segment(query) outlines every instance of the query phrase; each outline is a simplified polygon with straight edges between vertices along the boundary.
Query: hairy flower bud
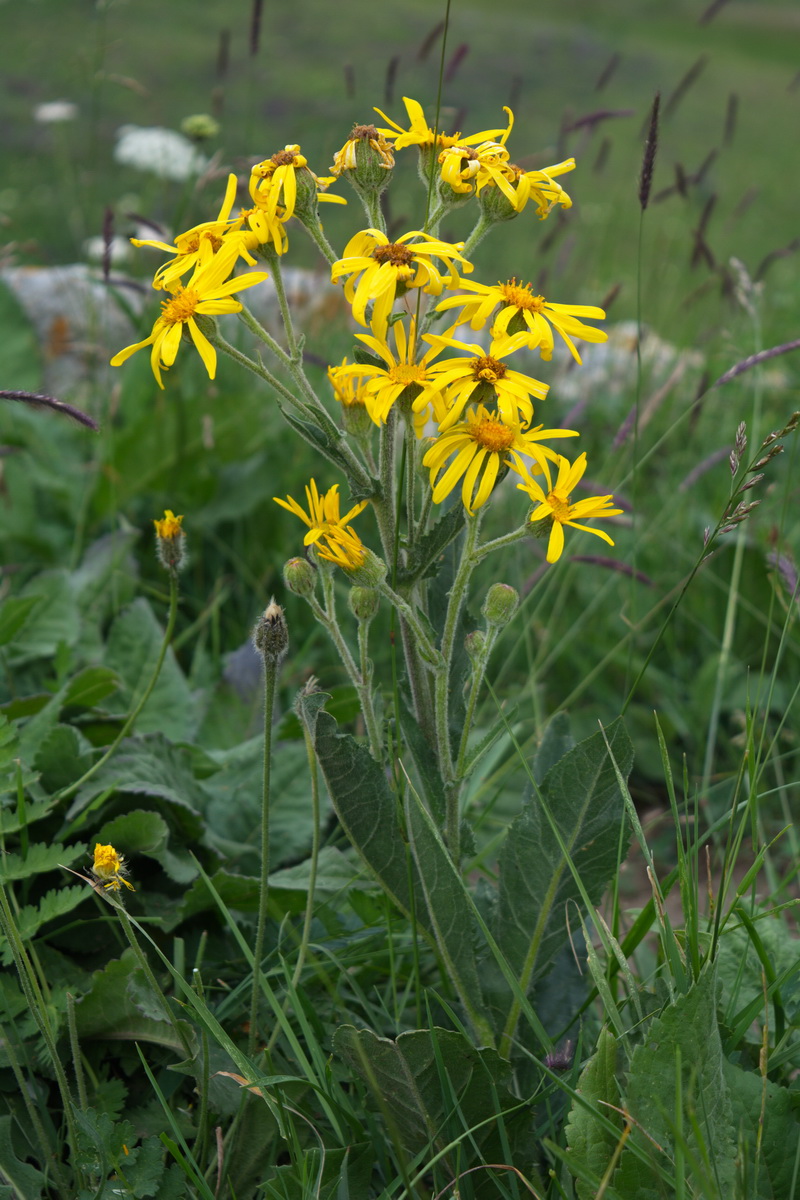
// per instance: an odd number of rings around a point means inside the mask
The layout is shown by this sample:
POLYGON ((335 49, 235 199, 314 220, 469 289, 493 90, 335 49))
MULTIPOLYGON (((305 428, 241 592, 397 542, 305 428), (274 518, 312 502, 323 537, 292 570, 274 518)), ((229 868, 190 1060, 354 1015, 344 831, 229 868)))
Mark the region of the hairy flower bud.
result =
POLYGON ((183 120, 180 127, 185 136, 198 143, 216 138, 220 131, 220 124, 214 117, 206 113, 190 115, 183 120))
POLYGON ((501 583, 496 583, 491 586, 486 596, 482 609, 482 614, 490 626, 501 628, 511 621, 519 605, 519 593, 509 585, 501 583))
POLYGON ((486 636, 484 632, 480 630, 475 630, 466 636, 465 641, 465 648, 471 660, 475 662, 480 661, 484 654, 486 642, 486 636))
POLYGON ((289 642, 288 631, 283 609, 272 599, 264 612, 255 625, 252 636, 254 646, 266 663, 277 665, 286 654, 289 642))
POLYGON ((372 620, 377 613, 380 602, 380 594, 376 589, 360 586, 355 586, 350 590, 348 601, 351 612, 359 621, 368 622, 372 620))
POLYGON ((153 522, 155 527, 157 556, 164 569, 171 573, 176 573, 185 567, 187 561, 186 546, 186 536, 181 527, 183 518, 182 514, 176 517, 171 510, 165 510, 164 518, 153 522))
POLYGON ((346 566, 342 568, 353 583, 363 588, 374 588, 383 582, 387 574, 387 566, 380 558, 367 548, 363 546, 363 561, 357 566, 346 566))
POLYGON ((317 573, 313 566, 305 558, 295 557, 286 562, 283 568, 283 579, 288 589, 294 594, 306 597, 312 595, 316 586, 317 573))

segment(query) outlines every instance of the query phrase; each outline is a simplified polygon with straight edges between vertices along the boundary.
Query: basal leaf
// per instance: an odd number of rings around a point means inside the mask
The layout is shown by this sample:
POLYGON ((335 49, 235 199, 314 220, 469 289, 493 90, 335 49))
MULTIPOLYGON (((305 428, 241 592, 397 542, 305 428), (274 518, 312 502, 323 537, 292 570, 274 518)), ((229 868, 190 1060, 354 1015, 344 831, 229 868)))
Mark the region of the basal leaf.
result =
POLYGON ((8 852, 0 861, 0 880, 3 884, 27 878, 56 869, 60 864, 68 866, 86 852, 87 848, 85 844, 79 844, 67 846, 59 843, 37 843, 29 845, 26 857, 8 852))
MULTIPOLYGON (((24 942, 35 937, 41 927, 51 921, 70 912, 91 895, 87 885, 76 885, 50 891, 39 901, 38 905, 24 905, 16 916, 17 931, 24 942)), ((12 952, 0 934, 0 945, 5 966, 12 962, 12 952)))
POLYGON ((781 1200, 790 1195, 797 1160, 800 1129, 797 1118, 796 1094, 753 1071, 746 1071, 724 1059, 723 1066, 725 1079, 730 1092, 733 1120, 740 1152, 740 1169, 748 1179, 747 1200, 781 1200))
MULTIPOLYGON (((597 1112, 591 1112, 581 1103, 574 1100, 567 1122, 568 1159, 599 1182, 605 1174, 618 1143, 605 1124, 609 1119, 619 1127, 621 1137, 624 1124, 612 1106, 619 1106, 620 1098, 617 1076, 617 1041, 611 1030, 605 1029, 600 1032, 596 1051, 582 1071, 576 1089, 587 1102, 596 1107, 597 1112), (599 1120, 599 1112, 606 1121, 599 1120)), ((594 1200, 597 1186, 589 1186, 578 1177, 576 1184, 579 1200, 594 1200)))
MULTIPOLYGON (((120 959, 111 960, 103 969, 93 974, 91 990, 77 1002, 75 1008, 78 1038, 148 1041, 170 1048, 182 1058, 186 1057, 186 1051, 170 1022, 143 1016, 131 998, 128 985, 135 972, 140 969, 132 950, 126 950, 120 959)), ((195 1032, 187 1022, 181 1020, 180 1024, 191 1044, 195 1032)))

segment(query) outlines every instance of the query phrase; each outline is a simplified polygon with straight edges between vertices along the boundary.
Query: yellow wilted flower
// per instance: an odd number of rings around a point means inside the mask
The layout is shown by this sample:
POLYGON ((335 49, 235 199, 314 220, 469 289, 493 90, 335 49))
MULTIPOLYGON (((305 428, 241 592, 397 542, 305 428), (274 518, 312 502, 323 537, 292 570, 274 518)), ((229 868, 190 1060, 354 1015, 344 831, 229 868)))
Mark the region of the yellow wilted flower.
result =
POLYGON ((112 845, 103 845, 99 843, 94 846, 93 864, 90 869, 95 878, 101 883, 106 890, 119 891, 121 884, 131 890, 136 890, 124 877, 128 872, 125 864, 125 860, 112 845))

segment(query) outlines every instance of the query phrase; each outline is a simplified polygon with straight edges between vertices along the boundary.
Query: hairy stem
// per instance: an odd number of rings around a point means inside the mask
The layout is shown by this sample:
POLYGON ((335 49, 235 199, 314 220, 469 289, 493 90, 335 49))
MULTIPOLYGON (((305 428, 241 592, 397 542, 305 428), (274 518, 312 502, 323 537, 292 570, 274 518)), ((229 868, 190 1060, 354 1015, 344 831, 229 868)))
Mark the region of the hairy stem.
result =
POLYGON ((261 821, 261 863, 258 916, 254 953, 253 974, 248 1042, 248 1056, 253 1057, 257 1038, 258 1004, 261 982, 261 973, 269 895, 270 803, 271 744, 275 691, 279 664, 272 656, 264 654, 264 734, 261 821))

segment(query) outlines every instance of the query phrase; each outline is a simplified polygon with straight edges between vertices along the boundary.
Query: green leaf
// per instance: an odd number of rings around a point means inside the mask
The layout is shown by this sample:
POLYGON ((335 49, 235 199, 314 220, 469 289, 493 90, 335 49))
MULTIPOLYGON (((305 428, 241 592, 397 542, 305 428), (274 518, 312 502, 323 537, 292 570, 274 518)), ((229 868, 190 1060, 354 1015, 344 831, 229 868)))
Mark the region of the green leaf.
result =
POLYGON ((313 1147, 303 1152, 301 1166, 294 1163, 279 1166, 271 1171, 265 1195, 283 1200, 307 1200, 312 1193, 316 1200, 353 1200, 370 1195, 370 1184, 376 1151, 371 1143, 352 1143, 345 1148, 328 1148, 322 1153, 319 1148, 313 1147), (309 1191, 310 1181, 314 1182, 314 1191, 309 1191))
POLYGON ((346 1025, 337 1029, 333 1041, 334 1052, 380 1096, 382 1110, 390 1115, 403 1144, 412 1155, 445 1144, 469 1128, 475 1131, 464 1143, 463 1152, 472 1141, 489 1162, 504 1162, 492 1156, 499 1142, 498 1125, 502 1122, 509 1141, 515 1141, 518 1129, 525 1131, 518 1161, 524 1171, 524 1158, 530 1154, 529 1114, 509 1111, 520 1107, 508 1091, 511 1068, 493 1049, 476 1049, 463 1033, 437 1028, 401 1033, 395 1041, 346 1025))
MULTIPOLYGON (((139 598, 114 621, 109 634, 105 656, 105 667, 118 676, 120 683, 119 691, 108 706, 109 711, 123 713, 129 711, 147 687, 153 672, 163 639, 163 630, 146 599, 139 598)), ((171 649, 167 652, 157 684, 137 720, 136 733, 159 732, 174 741, 191 740, 196 722, 195 699, 171 649)))
POLYGON ((790 1195, 798 1153, 800 1134, 796 1113, 796 1094, 753 1071, 746 1071, 724 1059, 723 1064, 724 1074, 730 1093, 733 1119, 737 1134, 737 1144, 744 1148, 739 1152, 748 1177, 747 1200, 782 1200, 790 1195), (760 1138, 760 1155, 756 1149, 760 1138))
POLYGON ((398 819, 396 798, 389 787, 384 770, 371 756, 368 750, 349 735, 338 732, 336 722, 323 708, 327 696, 323 693, 314 693, 299 699, 337 815, 352 844, 394 902, 409 916, 411 911, 411 886, 416 896, 423 895, 417 865, 408 857, 407 846, 398 819))
POLYGON ((458 503, 451 507, 431 530, 415 543, 409 551, 406 566, 398 572, 398 584, 403 585, 409 584, 421 578, 436 574, 438 560, 445 550, 462 531, 465 520, 465 511, 462 504, 458 503))
POLYGON ((160 814, 149 810, 141 809, 119 815, 103 825, 96 835, 96 840, 104 844, 112 844, 127 855, 141 854, 156 860, 172 880, 181 884, 188 884, 197 877, 198 869, 189 851, 179 848, 174 850, 169 848, 170 831, 168 824, 160 814))
POLYGON ((428 925, 433 931, 448 974, 456 988, 478 1035, 491 1040, 491 1028, 483 1013, 484 1004, 478 974, 475 951, 482 939, 466 895, 463 881, 452 860, 430 815, 414 791, 408 788, 405 807, 408 835, 428 913, 428 925))
POLYGON ((69 865, 82 855, 86 854, 87 848, 85 844, 79 844, 67 846, 57 843, 36 843, 29 846, 27 854, 24 858, 16 854, 11 853, 4 855, 0 863, 0 881, 4 884, 56 869, 60 865, 69 865))
POLYGON ((0 608, 0 645, 4 645, 10 642, 26 622, 30 613, 39 601, 35 595, 25 597, 12 597, 6 600, 0 608))
POLYGON ((440 824, 444 822, 446 805, 443 786, 434 749, 423 733, 416 719, 401 698, 399 709, 400 723, 403 737, 411 752, 423 792, 429 809, 440 824))
POLYGON ((72 678, 62 696, 62 707, 92 708, 120 687, 121 681, 115 672, 106 667, 95 666, 86 668, 72 678))
POLYGON ((20 593, 23 599, 35 598, 36 603, 31 610, 24 625, 9 652, 12 663, 39 657, 53 657, 59 645, 74 646, 78 639, 80 631, 80 611, 72 587, 69 573, 64 570, 54 570, 42 573, 31 580, 20 593))
POLYGON ((533 774, 537 783, 541 784, 550 769, 554 766, 573 748, 575 744, 570 732, 570 724, 568 715, 564 712, 560 712, 553 715, 547 725, 533 760, 533 774))
MULTIPOLYGON (((126 950, 121 958, 109 962, 105 968, 93 973, 91 990, 76 1003, 75 1010, 78 1035, 80 1039, 99 1039, 149 1041, 171 1049, 184 1059, 186 1051, 170 1022, 142 1015, 131 996, 129 986, 139 968, 137 959, 132 950, 126 950)), ((191 1046, 195 1032, 187 1022, 181 1020, 180 1024, 191 1046)))
MULTIPOLYGON (((672 1171, 676 1140, 682 1150, 702 1163, 706 1154, 710 1160, 709 1175, 717 1180, 722 1198, 734 1195, 736 1145, 730 1095, 723 1068, 724 1061, 716 1015, 717 986, 714 965, 707 966, 696 983, 650 1023, 645 1040, 633 1051, 625 1091, 625 1107, 635 1122, 612 1183, 621 1196, 636 1196, 638 1200, 655 1200, 663 1195, 662 1170, 672 1171), (682 1133, 676 1131, 678 1105, 682 1116, 682 1133), (645 1161, 635 1155, 631 1147, 638 1147, 645 1161), (698 1137, 692 1127, 692 1116, 697 1121, 698 1137), (663 1149, 659 1153, 651 1138, 663 1149)), ((687 1181, 697 1182, 697 1174, 686 1162, 687 1181)))
POLYGON ((605 731, 586 739, 560 758, 543 779, 539 789, 509 829, 499 858, 500 878, 496 933, 498 942, 525 989, 546 970, 568 938, 566 910, 569 903, 582 903, 581 891, 559 843, 559 838, 592 903, 598 903, 626 848, 627 838, 621 835, 625 821, 624 803, 605 736, 623 777, 628 776, 633 760, 632 746, 620 719, 605 731))
POLYGON ((12 1134, 13 1116, 3 1114, 0 1118, 0 1170, 3 1180, 11 1185, 14 1190, 13 1194, 26 1200, 40 1200, 46 1181, 45 1175, 29 1164, 20 1161, 14 1148, 12 1134))
POLYGON ((36 771, 40 774, 42 785, 47 792, 54 793, 70 784, 81 777, 91 765, 92 755, 86 752, 86 744, 74 727, 65 725, 57 724, 47 734, 41 743, 33 764, 36 771))
MULTIPOLYGON (((258 911, 260 884, 259 878, 232 874, 220 869, 210 878, 215 889, 228 908, 247 913, 254 913, 258 911)), ((208 911, 218 913, 218 905, 203 877, 198 877, 184 894, 173 915, 164 919, 166 928, 171 930, 185 920, 199 913, 208 911)))
POLYGON ((577 1192, 580 1200, 594 1200, 598 1184, 603 1177, 617 1146, 619 1138, 612 1135, 605 1123, 610 1119, 623 1132, 623 1121, 611 1106, 620 1106, 620 1094, 616 1076, 617 1064, 617 1041, 611 1030, 603 1029, 599 1035, 597 1049, 581 1072, 576 1089, 585 1101, 597 1108, 597 1112, 590 1111, 581 1103, 574 1100, 567 1121, 568 1161, 572 1160, 577 1169, 587 1173, 597 1181, 592 1187, 578 1177, 577 1192), (606 1121, 598 1118, 599 1112, 606 1121))
MULTIPOLYGON (((17 930, 23 941, 33 939, 43 925, 72 911, 91 894, 86 885, 77 885, 47 892, 37 905, 27 905, 22 907, 16 917, 17 930)), ((14 959, 4 936, 0 935, 0 951, 5 965, 9 965, 14 959)))

